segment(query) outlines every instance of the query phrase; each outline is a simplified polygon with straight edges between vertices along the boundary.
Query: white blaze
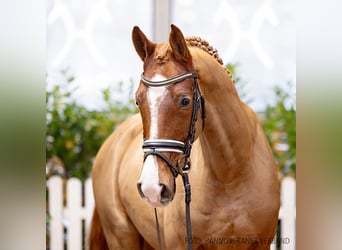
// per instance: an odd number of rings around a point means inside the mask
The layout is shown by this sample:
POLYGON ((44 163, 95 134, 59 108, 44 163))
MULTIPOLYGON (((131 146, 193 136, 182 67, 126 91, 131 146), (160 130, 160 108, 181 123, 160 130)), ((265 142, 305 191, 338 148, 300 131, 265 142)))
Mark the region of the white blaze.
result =
POLYGON ((157 160, 154 156, 150 155, 145 160, 139 183, 141 183, 141 190, 143 193, 146 199, 151 205, 156 206, 160 205, 160 200, 161 186, 159 185, 158 168, 157 160))
MULTIPOLYGON (((146 158, 144 163, 142 172, 140 178, 139 183, 141 183, 141 189, 149 203, 154 206, 160 206, 160 195, 162 187, 159 184, 158 168, 158 164, 156 156, 150 155, 146 158)), ((150 139, 157 139, 158 133, 158 108, 164 97, 168 93, 167 87, 163 86, 161 87, 151 87, 147 89, 147 97, 151 115, 150 119, 151 123, 150 132, 150 139)), ((160 75, 155 75, 150 81, 159 81, 166 80, 166 78, 160 75)))
MULTIPOLYGON (((150 138, 148 139, 157 139, 158 131, 158 111, 159 105, 168 91, 167 90, 165 86, 161 86, 163 87, 152 87, 148 88, 147 92, 147 96, 151 115, 150 119, 151 123, 150 132, 150 138)), ((159 81, 166 80, 166 78, 160 75, 156 75, 150 80, 153 81, 159 81)))

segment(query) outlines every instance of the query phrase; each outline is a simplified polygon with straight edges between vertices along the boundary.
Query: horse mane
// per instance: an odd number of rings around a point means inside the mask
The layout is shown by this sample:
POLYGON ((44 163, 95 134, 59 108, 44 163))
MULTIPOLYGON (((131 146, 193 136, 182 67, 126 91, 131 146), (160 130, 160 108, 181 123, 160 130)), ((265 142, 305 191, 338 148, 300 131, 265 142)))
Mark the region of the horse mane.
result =
MULTIPOLYGON (((197 36, 193 36, 191 37, 186 37, 185 40, 189 46, 194 46, 199 48, 206 52, 210 55, 215 58, 217 62, 221 65, 223 65, 223 61, 219 56, 217 49, 216 49, 210 45, 207 41, 197 36)), ((228 74, 233 82, 234 85, 235 83, 235 82, 232 76, 227 67, 225 67, 225 69, 228 74)))
POLYGON ((199 47, 200 48, 216 59, 219 64, 223 65, 223 61, 222 60, 219 56, 217 49, 213 48, 207 41, 201 38, 196 36, 191 36, 193 37, 186 37, 185 39, 188 45, 193 46, 199 47))

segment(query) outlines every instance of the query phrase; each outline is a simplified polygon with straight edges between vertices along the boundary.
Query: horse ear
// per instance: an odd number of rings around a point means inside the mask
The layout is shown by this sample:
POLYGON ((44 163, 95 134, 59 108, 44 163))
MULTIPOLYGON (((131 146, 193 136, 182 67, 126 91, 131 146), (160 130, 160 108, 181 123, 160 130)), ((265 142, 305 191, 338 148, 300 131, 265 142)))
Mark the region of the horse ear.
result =
POLYGON ((136 51, 140 58, 145 62, 146 59, 153 54, 154 50, 155 50, 156 44, 150 41, 140 29, 139 27, 135 26, 134 27, 132 31, 132 40, 136 51))
POLYGON ((190 53, 183 35, 179 28, 172 24, 171 25, 171 30, 169 38, 169 42, 174 54, 175 58, 179 60, 182 60, 187 61, 190 57, 190 53))

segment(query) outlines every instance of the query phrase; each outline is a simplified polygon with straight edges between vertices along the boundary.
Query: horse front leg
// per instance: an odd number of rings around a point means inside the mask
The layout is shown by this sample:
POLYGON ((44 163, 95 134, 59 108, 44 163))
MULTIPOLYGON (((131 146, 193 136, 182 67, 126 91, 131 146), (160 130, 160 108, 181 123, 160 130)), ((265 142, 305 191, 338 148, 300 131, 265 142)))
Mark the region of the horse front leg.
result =
POLYGON ((149 246, 138 232, 132 223, 128 220, 127 221, 123 221, 119 223, 116 223, 110 227, 108 227, 104 230, 107 243, 110 250, 115 250, 119 249, 126 250, 135 249, 139 250, 139 249, 143 250, 144 249, 148 250, 153 248, 149 248, 149 246))
POLYGON ((98 208, 95 209, 93 218, 91 231, 89 241, 90 250, 106 250, 104 249, 116 250, 145 249, 152 249, 147 246, 142 237, 137 230, 124 210, 118 209, 120 208, 112 209, 108 208, 108 206, 104 206, 102 210, 98 208), (97 231, 96 228, 102 229, 97 231))

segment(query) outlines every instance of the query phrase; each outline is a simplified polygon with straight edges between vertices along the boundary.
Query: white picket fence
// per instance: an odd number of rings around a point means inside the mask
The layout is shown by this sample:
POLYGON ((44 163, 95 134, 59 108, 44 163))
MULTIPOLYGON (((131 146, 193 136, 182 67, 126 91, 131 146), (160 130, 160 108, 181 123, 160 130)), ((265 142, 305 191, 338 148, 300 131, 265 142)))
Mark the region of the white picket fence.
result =
MULTIPOLYGON (((75 178, 69 179, 66 183, 66 206, 63 205, 63 179, 58 176, 53 176, 47 181, 48 197, 48 212, 51 217, 47 229, 49 236, 49 244, 46 249, 53 250, 80 250, 85 249, 85 239, 89 229, 94 205, 93 193, 92 188, 91 179, 88 179, 82 188, 81 181, 75 178), (84 199, 82 206, 82 192, 84 199)), ((278 235, 278 247, 275 239, 270 250, 282 249, 281 250, 295 250, 295 232, 296 210, 295 206, 296 188, 296 181, 292 178, 288 177, 283 179, 281 186, 281 206, 279 214, 280 226, 280 235, 278 235)))
MULTIPOLYGON (((296 248, 296 188, 296 180, 290 177, 287 177, 282 180, 280 192, 281 192, 281 205, 279 213, 280 227, 280 234, 277 240, 280 241, 280 250, 295 250, 296 248)), ((276 250, 278 245, 274 243, 271 246, 270 250, 276 250)))
POLYGON ((58 176, 53 176, 47 181, 48 197, 48 211, 51 218, 47 229, 49 234, 49 245, 46 249, 53 250, 60 250, 64 249, 73 250, 78 250, 85 249, 85 235, 87 235, 89 230, 94 206, 94 202, 91 178, 85 181, 84 187, 83 188, 80 179, 72 178, 67 181, 65 186, 66 190, 66 206, 63 205, 63 179, 58 176), (82 194, 84 190, 84 205, 82 205, 82 194), (85 227, 85 233, 83 230, 85 227))

